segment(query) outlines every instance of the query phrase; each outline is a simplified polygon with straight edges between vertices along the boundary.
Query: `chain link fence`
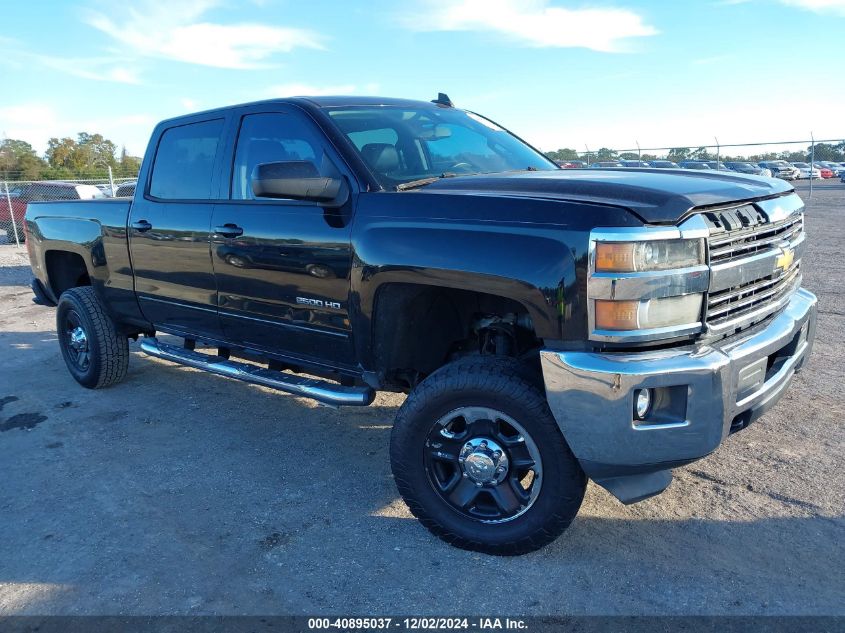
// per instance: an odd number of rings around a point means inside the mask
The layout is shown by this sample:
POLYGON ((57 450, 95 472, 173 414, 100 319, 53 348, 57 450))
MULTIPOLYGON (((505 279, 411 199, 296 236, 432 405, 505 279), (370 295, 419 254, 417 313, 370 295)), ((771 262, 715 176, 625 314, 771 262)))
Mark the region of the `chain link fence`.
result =
POLYGON ((746 143, 720 143, 719 138, 714 138, 714 143, 694 144, 683 147, 643 147, 637 142, 636 147, 618 148, 592 148, 586 145, 583 151, 567 148, 546 153, 563 168, 599 168, 624 167, 676 168, 732 171, 741 173, 770 176, 790 180, 809 180, 811 196, 813 181, 835 178, 845 180, 845 142, 842 138, 834 139, 816 139, 812 137, 804 140, 773 141, 746 143))
POLYGON ((95 179, 43 180, 38 181, 0 180, 0 244, 24 245, 25 239, 24 218, 28 204, 32 202, 64 200, 87 200, 117 197, 130 197, 134 195, 136 178, 104 178, 95 179))

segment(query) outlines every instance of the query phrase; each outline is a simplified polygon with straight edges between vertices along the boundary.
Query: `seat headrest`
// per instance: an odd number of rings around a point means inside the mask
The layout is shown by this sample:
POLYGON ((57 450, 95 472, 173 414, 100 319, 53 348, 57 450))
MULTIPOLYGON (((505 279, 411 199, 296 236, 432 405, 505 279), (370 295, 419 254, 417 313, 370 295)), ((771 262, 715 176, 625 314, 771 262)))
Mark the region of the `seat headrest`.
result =
POLYGON ((397 150, 393 145, 386 143, 371 143, 363 146, 361 151, 362 157, 367 164, 374 170, 381 173, 387 173, 395 171, 399 168, 399 158, 397 150))
POLYGON ((251 141, 248 146, 248 163, 252 166, 263 163, 276 162, 290 160, 289 155, 284 146, 277 142, 260 139, 251 141))

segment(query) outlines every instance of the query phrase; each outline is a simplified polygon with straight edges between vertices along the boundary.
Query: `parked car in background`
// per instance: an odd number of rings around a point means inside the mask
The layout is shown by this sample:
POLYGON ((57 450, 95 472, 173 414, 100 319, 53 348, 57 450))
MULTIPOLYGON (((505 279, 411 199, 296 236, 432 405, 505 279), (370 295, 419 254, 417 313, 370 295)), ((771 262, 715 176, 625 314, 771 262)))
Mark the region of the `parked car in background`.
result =
MULTIPOLYGON (((95 185, 71 183, 56 181, 45 181, 31 183, 22 187, 16 196, 10 197, 12 210, 10 214, 9 204, 0 204, 0 224, 11 225, 14 216, 14 229, 19 242, 23 242, 25 238, 24 225, 24 218, 29 202, 68 200, 89 200, 106 197, 95 185)), ((14 236, 10 234, 9 241, 14 241, 14 236)))
POLYGON ((0 194, 5 198, 7 191, 9 197, 12 198, 18 197, 22 192, 25 185, 6 184, 6 188, 0 189, 0 194))
POLYGON ((767 168, 760 167, 749 162, 728 161, 725 164, 729 170, 746 174, 766 176, 771 177, 773 172, 767 168))
POLYGON ((720 161, 704 161, 711 169, 725 171, 732 171, 726 164, 720 161))
POLYGON ((802 179, 819 179, 822 177, 821 172, 817 167, 811 167, 810 163, 798 162, 794 162, 790 164, 799 172, 797 178, 802 179))
POLYGON ((116 189, 114 197, 130 197, 134 196, 136 185, 136 181, 121 183, 116 189))
POLYGON ((679 165, 673 161, 665 160, 653 160, 648 163, 650 167, 654 168, 669 169, 678 169, 679 165))
POLYGON ((766 168, 771 171, 772 176, 786 180, 793 180, 797 178, 799 173, 797 169, 787 162, 783 160, 776 160, 772 161, 762 161, 758 163, 758 167, 766 168))
POLYGON ((645 161, 635 160, 621 160, 622 166, 630 168, 637 168, 646 167, 646 168, 650 167, 649 163, 645 161))
POLYGON ((679 165, 682 169, 705 170, 710 170, 711 168, 707 162, 703 161, 682 161, 679 165))
POLYGON ((838 177, 844 168, 837 163, 830 161, 815 161, 814 166, 820 169, 823 178, 829 178, 838 177), (826 170, 831 172, 830 175, 826 175, 826 170))
POLYGON ((586 162, 578 160, 568 160, 564 161, 560 159, 559 161, 555 161, 559 167, 566 169, 583 169, 588 167, 588 164, 586 162))
POLYGON ((591 169, 618 168, 625 167, 622 163, 618 161, 600 161, 592 163, 589 167, 591 169))

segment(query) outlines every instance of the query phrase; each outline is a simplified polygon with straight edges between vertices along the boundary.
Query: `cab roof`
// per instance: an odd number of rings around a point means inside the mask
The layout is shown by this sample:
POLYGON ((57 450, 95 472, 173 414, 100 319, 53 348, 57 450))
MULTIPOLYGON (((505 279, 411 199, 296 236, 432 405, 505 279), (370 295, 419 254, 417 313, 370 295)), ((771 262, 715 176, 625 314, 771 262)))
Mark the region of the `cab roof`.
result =
POLYGON ((167 124, 174 121, 212 114, 223 114, 232 110, 268 104, 291 104, 299 106, 306 110, 339 107, 374 107, 385 106, 423 108, 445 108, 450 106, 433 103, 429 101, 370 96, 349 96, 338 95, 334 96, 301 96, 263 100, 237 104, 191 113, 169 118, 161 122, 167 124))

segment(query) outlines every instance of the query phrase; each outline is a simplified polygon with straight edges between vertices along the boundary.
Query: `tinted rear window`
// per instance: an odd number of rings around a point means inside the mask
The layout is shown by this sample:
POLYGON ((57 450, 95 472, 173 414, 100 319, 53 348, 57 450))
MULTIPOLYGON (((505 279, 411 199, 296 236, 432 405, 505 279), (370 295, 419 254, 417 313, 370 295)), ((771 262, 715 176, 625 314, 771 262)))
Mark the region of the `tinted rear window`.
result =
POLYGON ((171 128, 164 132, 159 143, 153 167, 150 194, 156 198, 175 200, 193 200, 213 199, 212 188, 213 171, 224 123, 222 119, 218 119, 171 128))

